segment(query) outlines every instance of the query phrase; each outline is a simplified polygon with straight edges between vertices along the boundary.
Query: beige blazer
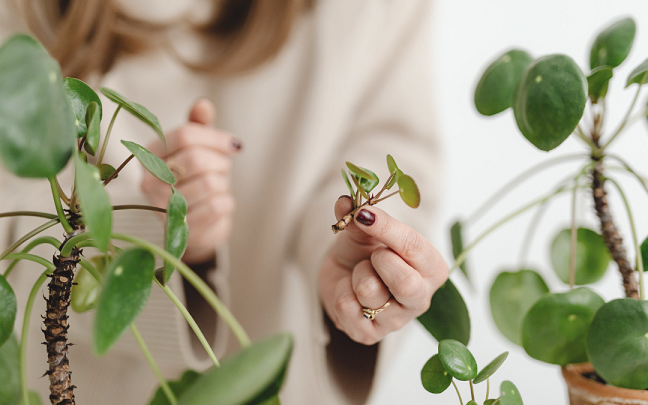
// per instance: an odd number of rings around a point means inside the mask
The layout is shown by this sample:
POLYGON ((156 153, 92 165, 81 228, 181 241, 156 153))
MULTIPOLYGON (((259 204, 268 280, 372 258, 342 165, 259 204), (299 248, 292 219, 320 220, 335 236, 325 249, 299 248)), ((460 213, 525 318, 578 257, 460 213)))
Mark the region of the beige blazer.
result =
MULTIPOLYGON (((115 89, 155 113, 166 131, 185 123, 189 106, 198 96, 206 96, 216 103, 218 127, 235 134, 243 143, 242 153, 234 159, 232 185, 237 204, 232 237, 227 247, 217 251, 218 263, 212 283, 254 341, 283 330, 290 330, 295 336, 295 347, 282 395, 283 405, 359 403, 347 397, 328 369, 325 348, 328 340, 316 283, 318 267, 334 240, 330 227, 335 221, 332 207, 339 196, 348 192, 339 172, 347 160, 375 171, 384 181, 388 174, 384 157, 389 153, 416 180, 422 193, 422 207, 413 211, 395 198, 380 205, 394 216, 425 233, 429 227, 436 200, 438 160, 431 101, 430 2, 425 0, 321 0, 298 21, 286 46, 275 59, 241 78, 225 79, 190 72, 161 50, 122 60, 99 84, 115 89)), ((71 314, 70 325, 72 379, 79 404, 145 404, 157 383, 128 332, 105 357, 94 359, 89 344, 93 313, 71 314)), ((211 365, 207 357, 191 344, 190 329, 165 296, 155 288, 137 324, 166 378, 177 378, 185 368, 203 370, 211 365)), ((3 171, 0 175, 0 211, 22 208, 53 212, 48 183, 41 181, 20 182, 3 171)), ((157 136, 139 121, 120 112, 106 161, 116 166, 130 154, 118 141, 126 138, 145 145, 157 136)), ((31 387, 47 399, 47 379, 40 379, 46 365, 38 314, 45 310, 42 301, 36 305, 29 336, 28 373, 31 387)), ((115 214, 115 231, 128 232, 162 244, 162 222, 153 214, 131 211, 115 214)), ((147 203, 139 188, 143 168, 134 161, 108 187, 113 204, 147 203)), ((9 277, 18 292, 20 312, 24 308, 26 296, 41 269, 25 264, 9 277)), ((11 239, 44 221, 32 219, 13 221, 0 219, 0 242, 5 246, 11 239)), ((400 339, 396 332, 381 342, 375 379, 380 380, 400 339)), ((214 346, 219 357, 238 348, 225 325, 218 324, 214 346)), ((0 39, 16 29, 15 20, 7 21, 7 11, 0 12, 0 39)), ((104 98, 104 126, 109 121, 115 106, 104 98)), ((66 189, 72 184, 69 167, 59 176, 66 189)), ((174 277, 170 286, 184 298, 181 280, 174 277)), ((39 250, 46 258, 55 253, 50 246, 39 250)), ((51 233, 61 238, 60 228, 51 233)))

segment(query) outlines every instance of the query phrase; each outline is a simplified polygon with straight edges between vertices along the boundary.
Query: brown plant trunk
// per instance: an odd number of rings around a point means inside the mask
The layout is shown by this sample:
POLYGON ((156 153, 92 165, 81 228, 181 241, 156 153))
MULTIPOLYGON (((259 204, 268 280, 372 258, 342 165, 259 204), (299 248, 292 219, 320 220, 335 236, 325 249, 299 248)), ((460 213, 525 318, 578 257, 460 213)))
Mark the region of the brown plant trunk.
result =
POLYGON ((626 296, 630 298, 639 299, 638 284, 634 271, 627 258, 627 254, 623 245, 623 241, 614 222, 609 210, 606 191, 604 187, 604 181, 602 163, 600 158, 592 158, 595 162, 594 168, 592 172, 592 186, 595 209, 600 221, 602 235, 606 245, 614 260, 617 264, 623 280, 623 285, 626 296))
POLYGON ((75 405, 74 391, 75 386, 71 384, 71 374, 68 357, 67 331, 69 327, 67 311, 70 303, 70 294, 74 275, 74 271, 79 260, 80 251, 75 247, 69 257, 55 256, 54 261, 57 269, 52 273, 49 285, 49 296, 46 300, 48 305, 44 322, 46 328, 44 332, 46 341, 49 369, 46 373, 50 380, 50 400, 52 405, 75 405))

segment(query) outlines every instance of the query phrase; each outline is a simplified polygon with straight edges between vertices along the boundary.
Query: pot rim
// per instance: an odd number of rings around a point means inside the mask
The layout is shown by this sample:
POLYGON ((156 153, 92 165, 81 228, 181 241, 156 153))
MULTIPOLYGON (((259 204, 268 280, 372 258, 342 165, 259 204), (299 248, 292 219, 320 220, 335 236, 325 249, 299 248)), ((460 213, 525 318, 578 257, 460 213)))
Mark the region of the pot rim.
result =
POLYGON ((589 393, 604 397, 610 397, 632 399, 648 400, 648 390, 639 390, 617 387, 605 384, 595 381, 583 376, 582 373, 595 372, 591 363, 582 363, 580 364, 571 364, 561 368, 563 377, 570 388, 576 388, 588 391, 589 393))

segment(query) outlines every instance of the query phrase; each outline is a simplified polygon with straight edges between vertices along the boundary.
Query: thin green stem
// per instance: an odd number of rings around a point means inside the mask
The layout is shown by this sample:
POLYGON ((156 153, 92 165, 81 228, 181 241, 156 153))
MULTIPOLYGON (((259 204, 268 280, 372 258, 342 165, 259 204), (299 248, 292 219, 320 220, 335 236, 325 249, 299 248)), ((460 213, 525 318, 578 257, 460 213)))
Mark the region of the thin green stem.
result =
POLYGON ((578 182, 580 175, 575 179, 575 186, 572 192, 571 217, 570 245, 569 268, 569 283, 570 291, 573 290, 575 283, 575 267, 576 255, 577 239, 576 216, 577 192, 577 188, 578 182))
POLYGON ((85 232, 74 236, 67 240, 61 248, 61 257, 68 257, 71 253, 73 248, 83 241, 89 240, 91 237, 90 233, 85 232))
POLYGON ((603 152, 614 140, 623 130, 628 122, 628 120, 637 101, 638 100, 642 85, 648 76, 648 73, 647 73, 638 87, 634 98, 623 120, 617 130, 613 134, 609 140, 599 149, 603 152))
POLYGON ((53 272, 55 268, 56 268, 54 264, 39 256, 27 253, 9 253, 3 260, 26 260, 31 261, 44 266, 49 270, 53 272))
POLYGON ((15 242, 4 251, 0 255, 0 260, 4 259, 8 254, 12 252, 21 245, 25 242, 33 237, 59 223, 59 219, 56 218, 36 228, 25 235, 15 242))
POLYGON ((99 166, 103 161, 104 156, 107 149, 108 143, 113 127, 115 121, 118 114, 122 107, 119 105, 114 113, 105 136, 101 151, 97 162, 97 166, 99 166))
POLYGON ((29 392, 27 384, 27 372, 26 368, 27 364, 27 344, 29 328, 29 322, 35 299, 43 284, 47 278, 47 275, 51 274, 53 270, 48 269, 39 276, 32 289, 28 298, 25 310, 23 323, 22 327, 20 347, 19 349, 20 369, 21 390, 23 401, 23 405, 30 405, 29 398, 29 392))
POLYGON ((177 405, 177 399, 167 383, 148 348, 146 344, 134 323, 131 323, 131 331, 135 338, 141 350, 149 365, 156 377, 166 397, 171 405, 177 405))
POLYGON ((639 279, 640 299, 645 300, 644 284, 643 275, 644 271, 643 264, 643 260, 641 251, 637 235, 635 224, 630 206, 625 194, 619 184, 615 180, 610 178, 605 178, 610 182, 615 185, 624 203, 628 217, 632 233, 633 241, 636 254, 636 268, 639 274, 639 279))
POLYGON ((112 207, 113 211, 126 210, 145 210, 163 213, 166 213, 166 209, 152 206, 144 205, 136 205, 133 204, 129 205, 116 205, 112 207))
POLYGON ((384 197, 378 199, 377 197, 373 199, 370 200, 370 205, 374 205, 391 197, 400 193, 400 191, 396 191, 389 194, 384 197))
POLYGON ((453 378, 451 381, 455 389, 459 399, 460 403, 460 405, 463 405, 463 401, 457 386, 453 378))
POLYGON ((0 213, 0 218, 10 217, 23 216, 39 217, 43 218, 50 219, 58 218, 58 216, 54 214, 32 211, 14 211, 10 212, 0 213))
POLYGON ((192 270, 180 260, 165 250, 150 242, 128 235, 113 233, 111 238, 126 241, 147 249, 175 267, 178 271, 205 299, 210 304, 214 310, 228 325, 238 340, 242 347, 248 347, 250 344, 250 340, 243 328, 229 310, 220 300, 207 284, 192 270))
POLYGON ((571 160, 587 158, 587 155, 579 154, 572 155, 567 155, 548 160, 532 167, 516 177, 503 186, 486 201, 472 214, 464 222, 464 226, 475 222, 493 206, 498 201, 514 188, 523 182, 528 178, 545 169, 557 164, 571 160))
POLYGON ((616 160, 624 166, 627 172, 631 173, 639 182, 646 192, 648 193, 648 187, 647 180, 634 170, 633 169, 625 160, 618 156, 613 154, 610 154, 606 157, 611 158, 616 160))
POLYGON ((69 234, 73 232, 73 228, 69 223, 63 210, 59 193, 58 192, 57 181, 55 177, 51 177, 47 179, 49 180, 56 210, 59 219, 66 233, 69 234))
POLYGON ((58 191, 60 197, 63 201, 69 208, 70 200, 62 189, 58 180, 56 177, 53 177, 58 191))
POLYGON ((80 257, 80 262, 81 266, 87 270, 92 276, 95 280, 97 280, 100 284, 103 283, 103 276, 96 268, 93 264, 86 259, 82 257, 80 257))
POLYGON ((472 380, 469 380, 469 382, 471 393, 471 400, 474 401, 475 401, 474 388, 474 386, 472 380))
POLYGON ((383 185, 381 189, 378 193, 374 198, 378 200, 383 193, 383 192, 387 190, 387 186, 396 174, 396 171, 393 171, 383 185))
POLYGON ((489 398, 490 384, 490 380, 491 379, 487 378, 487 385, 486 392, 486 396, 485 400, 488 400, 489 398))
POLYGON ((587 144, 594 153, 598 148, 591 139, 586 136, 579 123, 574 132, 577 136, 587 144))
MULTIPOLYGON (((20 253, 27 253, 37 246, 46 243, 48 243, 58 249, 61 243, 58 239, 50 236, 44 236, 46 237, 41 237, 34 240, 27 245, 20 253)), ((20 259, 15 259, 7 268, 4 274, 5 278, 9 276, 15 266, 16 266, 20 259)))
POLYGON ((178 298, 175 294, 168 286, 163 286, 156 278, 155 281, 158 285, 166 294, 176 306, 192 329, 209 356, 216 367, 220 367, 220 364, 210 345, 207 341, 204 335, 194 319, 184 305, 178 298))
POLYGON ((456 259, 454 263, 450 269, 450 273, 460 266, 464 261, 469 251, 475 247, 478 243, 492 232, 510 220, 525 212, 531 208, 546 201, 563 192, 571 190, 571 188, 566 189, 561 187, 556 190, 538 199, 531 202, 508 215, 498 221, 479 235, 473 242, 468 245, 456 259))

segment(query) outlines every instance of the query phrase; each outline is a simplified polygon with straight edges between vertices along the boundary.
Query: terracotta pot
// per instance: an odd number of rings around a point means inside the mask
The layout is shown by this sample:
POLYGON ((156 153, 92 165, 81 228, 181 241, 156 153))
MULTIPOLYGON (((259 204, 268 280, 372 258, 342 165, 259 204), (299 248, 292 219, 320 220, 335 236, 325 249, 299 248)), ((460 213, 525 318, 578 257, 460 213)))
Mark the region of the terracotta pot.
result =
POLYGON ((648 405, 648 390, 635 390, 616 387, 600 383, 585 377, 581 374, 595 371, 590 363, 584 363, 582 364, 573 364, 562 368, 562 374, 568 386, 569 397, 571 405, 648 405))

